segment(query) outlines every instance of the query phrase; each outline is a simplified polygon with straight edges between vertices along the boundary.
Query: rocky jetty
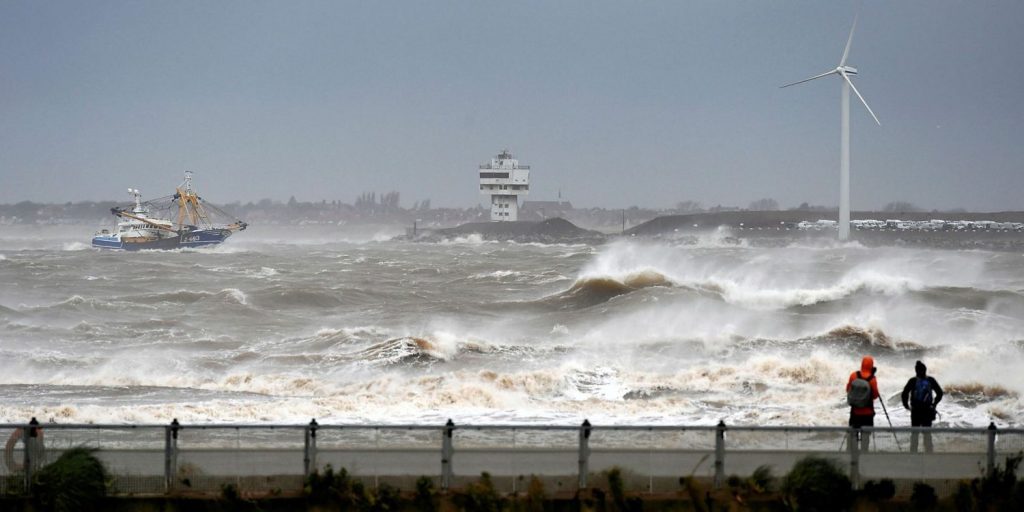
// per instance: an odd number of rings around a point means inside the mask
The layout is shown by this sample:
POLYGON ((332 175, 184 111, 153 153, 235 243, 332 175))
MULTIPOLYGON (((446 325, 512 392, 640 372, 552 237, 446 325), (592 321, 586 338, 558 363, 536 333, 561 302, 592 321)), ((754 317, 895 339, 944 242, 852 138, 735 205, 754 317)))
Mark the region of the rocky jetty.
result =
POLYGON ((581 228, 562 218, 554 218, 536 222, 528 221, 506 222, 482 222, 468 223, 452 228, 436 229, 420 231, 414 235, 410 233, 400 238, 417 241, 432 242, 462 238, 478 235, 484 240, 492 241, 514 241, 520 243, 599 243, 604 241, 607 236, 600 232, 581 228))

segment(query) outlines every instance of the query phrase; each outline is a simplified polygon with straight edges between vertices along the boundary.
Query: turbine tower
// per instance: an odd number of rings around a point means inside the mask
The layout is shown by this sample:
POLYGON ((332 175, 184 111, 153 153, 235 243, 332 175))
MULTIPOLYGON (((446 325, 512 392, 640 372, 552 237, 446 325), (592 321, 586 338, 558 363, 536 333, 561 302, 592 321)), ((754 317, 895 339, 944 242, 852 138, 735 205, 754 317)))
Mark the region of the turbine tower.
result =
POLYGON ((845 48, 838 66, 834 69, 807 79, 780 86, 783 88, 835 74, 842 79, 841 108, 841 151, 840 174, 840 203, 838 229, 838 238, 844 241, 849 238, 850 210, 849 176, 850 170, 850 149, 849 104, 850 92, 851 88, 879 126, 880 122, 863 97, 855 87, 850 77, 858 73, 855 68, 846 64, 857 22, 856 14, 845 48))

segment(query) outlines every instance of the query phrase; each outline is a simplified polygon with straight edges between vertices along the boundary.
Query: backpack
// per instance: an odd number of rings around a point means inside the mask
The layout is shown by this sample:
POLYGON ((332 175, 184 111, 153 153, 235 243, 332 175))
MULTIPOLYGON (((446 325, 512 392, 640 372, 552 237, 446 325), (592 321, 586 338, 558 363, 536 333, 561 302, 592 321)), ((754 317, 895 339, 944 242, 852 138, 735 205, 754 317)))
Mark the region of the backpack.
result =
POLYGON ((858 371, 856 377, 851 383, 847 395, 848 404, 852 407, 857 408, 863 408, 872 407, 873 400, 871 387, 868 379, 863 378, 858 371))
POLYGON ((933 394, 930 379, 926 377, 924 378, 917 378, 916 381, 912 396, 912 404, 920 406, 921 405, 928 406, 932 405, 933 399, 933 394))

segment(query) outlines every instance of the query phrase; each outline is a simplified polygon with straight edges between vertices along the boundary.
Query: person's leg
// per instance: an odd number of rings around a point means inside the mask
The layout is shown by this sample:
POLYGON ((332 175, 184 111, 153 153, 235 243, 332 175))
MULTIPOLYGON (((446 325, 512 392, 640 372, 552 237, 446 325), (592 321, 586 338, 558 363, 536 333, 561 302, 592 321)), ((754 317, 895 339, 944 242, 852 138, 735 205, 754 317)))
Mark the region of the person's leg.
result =
MULTIPOLYGON (((855 449, 856 444, 859 440, 860 436, 859 430, 856 430, 851 433, 848 433, 846 439, 846 445, 851 452, 855 449)), ((851 411, 850 417, 848 423, 849 426, 855 429, 859 429, 857 418, 851 411)))
MULTIPOLYGON (((870 436, 865 435, 862 441, 862 451, 868 451, 870 439, 869 438, 870 436)), ((874 427, 874 416, 868 416, 864 426, 874 427)))
MULTIPOLYGON (((933 453, 933 446, 931 433, 927 431, 923 432, 924 440, 925 453, 933 453)), ((932 427, 932 420, 929 412, 924 421, 922 421, 922 427, 932 427)))
MULTIPOLYGON (((867 426, 873 426, 873 416, 855 416, 854 420, 858 429, 867 426)), ((870 439, 870 435, 859 430, 858 431, 860 442, 860 450, 865 452, 869 449, 870 439)))
MULTIPOLYGON (((918 442, 919 434, 916 430, 911 434, 910 451, 912 453, 917 453, 918 449, 918 442)), ((920 415, 917 411, 913 410, 911 412, 911 427, 921 427, 921 420, 920 415)))

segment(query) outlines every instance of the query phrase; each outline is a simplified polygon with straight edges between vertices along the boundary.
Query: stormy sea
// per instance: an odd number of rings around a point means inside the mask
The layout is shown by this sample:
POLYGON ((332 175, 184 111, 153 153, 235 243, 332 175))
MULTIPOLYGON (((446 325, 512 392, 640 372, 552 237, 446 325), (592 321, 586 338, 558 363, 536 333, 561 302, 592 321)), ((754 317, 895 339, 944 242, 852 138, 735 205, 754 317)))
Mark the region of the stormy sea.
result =
POLYGON ((1024 419, 1024 255, 1019 252, 841 244, 825 237, 761 245, 720 230, 678 239, 620 239, 597 245, 533 244, 485 241, 473 235, 430 244, 391 240, 399 229, 352 231, 318 228, 252 228, 214 249, 106 253, 89 247, 90 233, 80 227, 0 226, 0 422, 22 422, 31 417, 64 423, 165 423, 176 417, 183 422, 302 423, 310 420, 340 423, 532 423, 673 424, 846 425, 845 382, 864 354, 876 357, 879 385, 895 424, 910 425, 898 395, 920 359, 947 391, 937 424, 955 426, 1020 425, 1024 419))

